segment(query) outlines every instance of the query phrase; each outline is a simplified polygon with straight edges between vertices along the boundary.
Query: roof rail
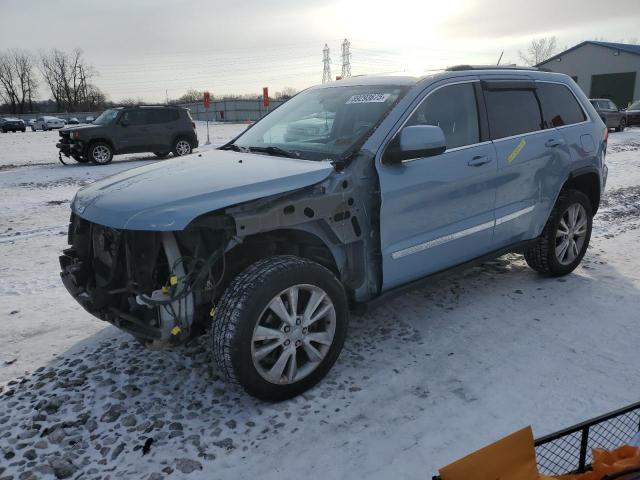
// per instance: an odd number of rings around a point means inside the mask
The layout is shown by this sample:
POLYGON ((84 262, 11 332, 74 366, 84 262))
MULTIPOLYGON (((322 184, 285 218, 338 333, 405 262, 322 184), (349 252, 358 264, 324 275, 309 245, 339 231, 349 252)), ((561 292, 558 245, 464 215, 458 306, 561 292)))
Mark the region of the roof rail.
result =
POLYGON ((458 65, 446 68, 446 71, 455 71, 478 70, 521 70, 538 71, 542 71, 542 69, 535 67, 522 66, 512 65, 458 65))

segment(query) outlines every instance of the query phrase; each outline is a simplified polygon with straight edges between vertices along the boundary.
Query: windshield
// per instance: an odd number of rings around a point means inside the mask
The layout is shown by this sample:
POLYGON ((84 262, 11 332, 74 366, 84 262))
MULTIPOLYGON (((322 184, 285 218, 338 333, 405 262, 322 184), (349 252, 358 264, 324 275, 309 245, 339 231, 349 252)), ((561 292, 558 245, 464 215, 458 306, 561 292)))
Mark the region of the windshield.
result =
POLYGON ((640 110, 640 101, 634 103, 627 109, 632 110, 640 110))
POLYGON ((117 110, 110 109, 105 111, 96 118, 92 123, 100 125, 105 125, 111 122, 116 118, 118 114, 118 110, 117 110))
POLYGON ((392 85, 372 86, 340 86, 310 90, 297 95, 260 121, 238 138, 233 144, 237 147, 272 153, 313 160, 339 159, 366 138, 377 124, 383 119, 393 106, 406 93, 407 87, 392 85))

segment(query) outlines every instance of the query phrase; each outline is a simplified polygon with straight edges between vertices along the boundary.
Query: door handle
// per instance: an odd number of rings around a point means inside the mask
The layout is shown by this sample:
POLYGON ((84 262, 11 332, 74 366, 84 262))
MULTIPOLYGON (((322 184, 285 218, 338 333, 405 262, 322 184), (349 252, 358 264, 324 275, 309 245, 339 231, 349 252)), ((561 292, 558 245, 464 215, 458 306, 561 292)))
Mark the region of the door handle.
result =
POLYGON ((473 166, 475 167, 484 165, 490 162, 492 160, 487 156, 475 156, 470 160, 468 161, 467 165, 469 166, 473 166))
POLYGON ((564 144, 564 141, 559 139, 549 139, 545 144, 546 147, 553 148, 560 146, 564 144))

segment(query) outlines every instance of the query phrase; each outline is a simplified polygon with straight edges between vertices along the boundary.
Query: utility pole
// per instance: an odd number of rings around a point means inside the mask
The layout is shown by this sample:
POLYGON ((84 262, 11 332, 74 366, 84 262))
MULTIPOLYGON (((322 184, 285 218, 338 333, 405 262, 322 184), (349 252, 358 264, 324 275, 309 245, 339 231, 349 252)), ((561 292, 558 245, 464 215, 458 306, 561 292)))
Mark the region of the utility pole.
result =
POLYGON ((330 63, 331 65, 330 53, 330 49, 326 43, 323 50, 323 71, 322 84, 327 83, 331 81, 331 70, 330 63))
POLYGON ((351 68, 350 59, 351 55, 350 50, 350 43, 346 37, 342 43, 342 65, 341 78, 347 78, 351 76, 351 68))

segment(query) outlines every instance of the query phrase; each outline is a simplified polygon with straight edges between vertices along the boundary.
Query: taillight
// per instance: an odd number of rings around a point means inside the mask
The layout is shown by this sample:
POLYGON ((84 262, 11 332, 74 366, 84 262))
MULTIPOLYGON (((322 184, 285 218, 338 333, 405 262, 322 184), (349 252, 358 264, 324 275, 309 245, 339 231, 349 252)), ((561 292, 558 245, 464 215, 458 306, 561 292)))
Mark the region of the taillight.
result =
POLYGON ((193 122, 192 120, 191 124, 192 122, 192 126, 195 131, 196 128, 195 122, 193 122))
POLYGON ((605 127, 603 137, 603 141, 607 142, 606 141, 608 140, 609 130, 607 127, 605 127))

